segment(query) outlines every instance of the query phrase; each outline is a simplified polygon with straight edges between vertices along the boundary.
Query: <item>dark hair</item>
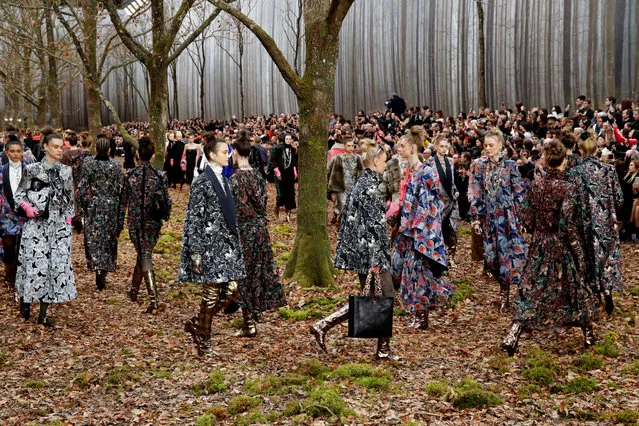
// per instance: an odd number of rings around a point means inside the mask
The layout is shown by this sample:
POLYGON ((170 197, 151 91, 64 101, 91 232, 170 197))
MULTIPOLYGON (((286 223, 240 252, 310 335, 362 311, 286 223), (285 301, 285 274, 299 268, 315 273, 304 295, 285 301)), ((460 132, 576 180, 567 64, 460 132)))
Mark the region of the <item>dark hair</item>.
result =
POLYGON ((249 133, 245 130, 241 130, 238 137, 232 146, 234 150, 242 157, 249 157, 251 148, 251 145, 249 133))
POLYGON ((16 132, 17 130, 17 128, 12 124, 7 124, 5 128, 5 132, 16 132))
POLYGON ((96 157, 104 157, 108 155, 109 150, 110 146, 110 142, 106 139, 104 138, 100 138, 96 140, 95 149, 96 147, 96 157))
POLYGON ((557 168, 562 164, 566 157, 566 148, 559 140, 555 139, 544 146, 544 157, 549 167, 553 168, 557 168))
POLYGON ((587 101, 585 100, 587 99, 585 95, 579 95, 576 99, 583 101, 587 101))
POLYGON ((607 99, 613 104, 617 103, 616 102, 616 98, 613 96, 609 96, 607 99))
POLYGON ((218 145, 227 144, 222 140, 217 138, 216 132, 207 132, 202 135, 202 145, 203 153, 208 161, 210 153, 216 153, 218 145))
POLYGON ((83 148, 89 148, 92 144, 92 138, 91 136, 87 131, 80 133, 80 138, 81 144, 83 148))
POLYGON ((43 145, 47 145, 52 141, 56 139, 63 140, 63 139, 59 134, 55 133, 48 133, 42 142, 43 145))
MULTIPOLYGON (((566 149, 573 150, 576 144, 576 141, 572 133, 569 132, 565 130, 563 130, 557 135, 557 139, 564 145, 566 149)), ((586 134, 588 133, 586 132, 582 132, 586 134)))
MULTIPOLYGON (((142 136, 138 141, 138 153, 140 160, 145 161, 149 161, 155 153, 155 146, 153 142, 149 136, 142 136)), ((100 139, 105 139, 104 137, 100 139)))
POLYGON ((22 149, 22 143, 20 142, 15 134, 11 134, 7 136, 9 140, 5 143, 5 148, 4 146, 5 151, 8 150, 10 145, 17 145, 21 147, 22 149))
POLYGON ((78 142, 78 137, 75 131, 71 131, 71 130, 66 132, 65 138, 69 143, 72 146, 76 146, 78 142))

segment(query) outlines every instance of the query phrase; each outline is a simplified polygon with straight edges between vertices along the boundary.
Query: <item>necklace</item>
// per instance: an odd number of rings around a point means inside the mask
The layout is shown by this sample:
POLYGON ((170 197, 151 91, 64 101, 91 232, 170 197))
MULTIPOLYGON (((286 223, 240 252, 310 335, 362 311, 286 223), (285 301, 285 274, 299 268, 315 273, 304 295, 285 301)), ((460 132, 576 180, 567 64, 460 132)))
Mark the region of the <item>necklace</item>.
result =
POLYGON ((501 158, 496 162, 490 161, 486 169, 485 176, 485 188, 487 195, 490 199, 496 199, 499 191, 501 187, 501 183, 503 166, 503 162, 501 158))

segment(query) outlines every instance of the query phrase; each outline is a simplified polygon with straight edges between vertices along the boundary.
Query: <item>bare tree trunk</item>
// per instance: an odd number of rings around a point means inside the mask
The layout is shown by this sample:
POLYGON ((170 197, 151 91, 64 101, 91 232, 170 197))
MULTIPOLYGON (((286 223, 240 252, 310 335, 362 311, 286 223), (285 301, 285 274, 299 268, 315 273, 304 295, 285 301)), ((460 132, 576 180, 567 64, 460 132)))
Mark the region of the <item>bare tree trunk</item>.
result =
POLYGON ((238 43, 239 55, 238 59, 239 77, 240 99, 240 103, 241 119, 244 119, 245 115, 245 103, 244 92, 243 69, 244 43, 243 34, 241 30, 238 33, 238 43))
POLYGON ((200 79, 200 117, 203 121, 205 118, 205 82, 204 78, 206 66, 206 57, 204 41, 203 39, 201 45, 201 50, 200 55, 201 53, 199 73, 200 79))
POLYGON ((178 82, 177 73, 177 62, 173 61, 170 65, 172 79, 173 89, 173 110, 172 119, 179 120, 179 94, 177 82, 178 82))
POLYGON ((155 167, 162 168, 164 162, 166 141, 165 131, 166 127, 168 100, 167 67, 161 64, 158 66, 152 62, 149 66, 149 70, 150 90, 148 106, 149 118, 149 130, 150 136, 156 147, 154 163, 155 167))
MULTIPOLYGON (((57 61, 53 53, 49 52, 47 56, 48 73, 47 78, 47 98, 48 108, 50 115, 50 124, 55 128, 61 126, 61 111, 58 96, 58 80, 57 61)), ((53 32, 53 19, 51 10, 45 10, 45 18, 46 36, 48 48, 51 49, 55 44, 55 40, 53 32)))
POLYGON ((485 62, 485 44, 484 21, 484 12, 482 2, 482 0, 476 0, 478 16, 478 42, 479 46, 478 83, 478 97, 479 105, 482 109, 487 106, 486 97, 486 85, 485 62))
POLYGON ((97 61, 97 22, 99 10, 97 0, 83 0, 81 3, 84 32, 85 36, 85 50, 89 72, 85 74, 85 80, 87 88, 87 98, 86 102, 89 134, 95 139, 102 128, 101 111, 101 102, 99 94, 99 83, 94 80, 98 78, 97 61))

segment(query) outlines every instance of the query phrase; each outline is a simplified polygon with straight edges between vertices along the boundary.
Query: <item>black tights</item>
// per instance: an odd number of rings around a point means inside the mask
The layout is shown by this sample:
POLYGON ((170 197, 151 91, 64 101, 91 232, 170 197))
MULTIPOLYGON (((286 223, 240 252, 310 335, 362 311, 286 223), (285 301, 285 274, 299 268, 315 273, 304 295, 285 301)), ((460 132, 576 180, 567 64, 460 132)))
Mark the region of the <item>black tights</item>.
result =
POLYGON ((17 269, 18 251, 18 236, 14 235, 2 235, 2 243, 4 251, 5 275, 5 281, 11 285, 15 285, 16 273, 17 269))

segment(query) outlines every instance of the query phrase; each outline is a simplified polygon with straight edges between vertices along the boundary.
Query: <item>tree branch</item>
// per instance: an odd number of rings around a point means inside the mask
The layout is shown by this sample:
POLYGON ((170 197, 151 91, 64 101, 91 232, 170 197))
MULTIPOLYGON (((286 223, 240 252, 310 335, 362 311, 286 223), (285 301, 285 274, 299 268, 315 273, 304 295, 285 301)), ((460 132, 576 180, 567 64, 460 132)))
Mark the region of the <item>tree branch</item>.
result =
POLYGON ((183 41, 180 45, 176 47, 174 51, 167 60, 167 64, 173 62, 182 53, 184 49, 192 43, 204 30, 208 28, 213 21, 218 16, 222 9, 217 8, 202 24, 183 41))
POLYGON ((139 43, 134 39, 132 35, 123 24, 120 18, 116 8, 112 0, 105 0, 103 3, 108 12, 116 31, 123 42, 131 52, 139 61, 145 65, 148 64, 150 56, 149 52, 139 43))
POLYGON ((354 0, 332 0, 327 17, 326 21, 330 28, 341 28, 343 21, 354 2, 354 0))
POLYGON ((224 1, 220 0, 207 0, 216 7, 226 12, 240 21, 258 38, 284 78, 295 94, 299 97, 301 96, 301 80, 297 75, 272 37, 251 19, 236 8, 224 1))
POLYGON ((110 112, 117 127, 119 131, 123 138, 123 141, 134 147, 137 150, 139 146, 137 140, 131 136, 128 132, 124 127, 115 108, 111 103, 104 95, 99 89, 97 92, 101 100, 110 112))

